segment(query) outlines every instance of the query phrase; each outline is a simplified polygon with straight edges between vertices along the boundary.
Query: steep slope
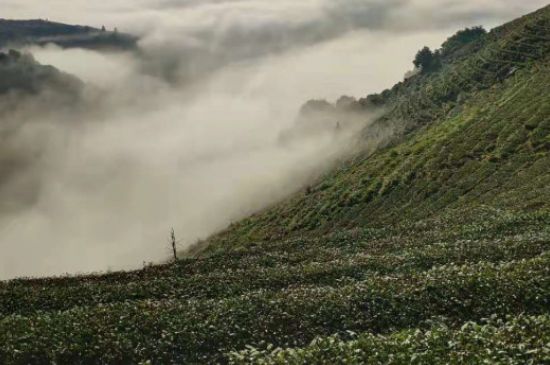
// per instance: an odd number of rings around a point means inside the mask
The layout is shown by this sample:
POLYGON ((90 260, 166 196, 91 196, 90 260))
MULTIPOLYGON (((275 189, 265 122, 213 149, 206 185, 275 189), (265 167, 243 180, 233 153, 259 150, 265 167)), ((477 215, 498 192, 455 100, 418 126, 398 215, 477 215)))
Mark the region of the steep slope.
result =
POLYGON ((368 226, 379 227, 391 222, 408 221, 439 215, 449 209, 466 209, 487 205, 496 209, 527 210, 548 208, 549 197, 550 161, 548 153, 550 149, 550 88, 549 65, 546 61, 531 69, 518 72, 515 77, 496 88, 475 95, 475 99, 465 104, 461 113, 436 122, 429 128, 420 131, 400 145, 382 150, 371 156, 359 157, 322 179, 320 183, 290 200, 258 215, 242 221, 217 238, 229 244, 241 241, 261 240, 298 235, 318 235, 338 229, 368 226))
POLYGON ((346 162, 305 191, 229 228, 209 242, 210 246, 196 258, 186 258, 172 264, 104 275, 0 282, 0 364, 72 364, 291 363, 477 363, 543 363, 548 360, 548 336, 550 305, 550 72, 550 7, 491 32, 443 60, 439 70, 422 73, 386 92, 358 101, 369 111, 373 103, 383 105, 388 111, 368 133, 389 127, 398 136, 384 142, 385 147, 346 162))
POLYGON ((379 226, 402 220, 420 219, 456 207, 463 209, 488 204, 496 208, 522 209, 547 206, 547 179, 550 121, 550 103, 548 75, 550 54, 549 22, 550 6, 538 12, 496 29, 474 44, 468 44, 469 52, 450 63, 444 62, 441 70, 434 73, 422 74, 378 95, 373 95, 358 101, 368 110, 375 103, 390 110, 364 133, 392 130, 391 138, 383 143, 400 146, 382 149, 372 156, 367 154, 345 163, 341 168, 286 202, 234 225, 226 232, 212 240, 232 243, 311 234, 318 235, 340 228, 363 226, 379 226))

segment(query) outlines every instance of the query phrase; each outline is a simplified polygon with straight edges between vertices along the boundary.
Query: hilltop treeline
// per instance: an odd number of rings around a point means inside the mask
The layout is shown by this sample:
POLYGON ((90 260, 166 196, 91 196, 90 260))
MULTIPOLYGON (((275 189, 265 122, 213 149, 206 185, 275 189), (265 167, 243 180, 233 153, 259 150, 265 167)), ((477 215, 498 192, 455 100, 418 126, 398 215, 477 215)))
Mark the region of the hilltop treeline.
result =
POLYGON ((43 45, 52 43, 64 48, 84 48, 99 49, 130 50, 136 48, 137 37, 124 33, 120 32, 116 29, 109 31, 103 27, 99 29, 94 27, 86 26, 71 25, 39 19, 35 20, 12 20, 0 19, 0 48, 5 47, 19 47, 27 45, 43 45))

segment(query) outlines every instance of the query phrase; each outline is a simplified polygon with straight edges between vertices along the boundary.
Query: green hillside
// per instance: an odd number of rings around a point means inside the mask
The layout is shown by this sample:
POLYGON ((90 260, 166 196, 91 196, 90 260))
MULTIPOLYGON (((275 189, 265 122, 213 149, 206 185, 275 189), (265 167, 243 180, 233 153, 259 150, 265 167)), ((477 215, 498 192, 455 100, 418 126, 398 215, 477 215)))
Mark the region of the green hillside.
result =
POLYGON ((236 224, 202 244, 176 263, 105 275, 12 281, 0 283, 0 364, 187 364, 191 363, 322 364, 400 364, 469 363, 541 364, 550 362, 550 7, 464 42, 448 42, 437 65, 380 94, 360 99, 354 107, 369 110, 383 106, 387 112, 362 136, 368 141, 391 130, 391 138, 384 138, 377 152, 360 154, 291 198, 236 224))
POLYGON ((227 245, 215 245, 210 249, 225 248, 238 242, 311 234, 323 234, 337 229, 392 224, 406 220, 419 220, 454 208, 465 209, 488 205, 494 208, 520 210, 547 206, 548 167, 550 102, 549 83, 550 32, 549 28, 550 6, 536 13, 495 30, 473 44, 464 45, 468 52, 449 62, 444 60, 441 69, 436 72, 421 74, 377 95, 372 95, 358 102, 368 109, 374 103, 390 110, 367 132, 376 134, 379 130, 394 130, 389 146, 372 155, 366 154, 348 162, 313 186, 284 203, 241 222, 216 239, 226 241, 227 245))

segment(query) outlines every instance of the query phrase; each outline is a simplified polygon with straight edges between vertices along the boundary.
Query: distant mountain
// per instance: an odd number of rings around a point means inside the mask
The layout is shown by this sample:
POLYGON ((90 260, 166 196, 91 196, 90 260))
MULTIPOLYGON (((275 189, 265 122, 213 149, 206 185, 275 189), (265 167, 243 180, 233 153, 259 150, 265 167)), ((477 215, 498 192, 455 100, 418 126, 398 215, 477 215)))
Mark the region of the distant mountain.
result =
POLYGON ((116 30, 112 31, 85 26, 70 25, 42 20, 12 20, 0 19, 0 48, 34 44, 42 45, 52 43, 64 48, 81 47, 79 48, 102 49, 122 50, 135 49, 138 38, 128 34, 120 33, 116 30))

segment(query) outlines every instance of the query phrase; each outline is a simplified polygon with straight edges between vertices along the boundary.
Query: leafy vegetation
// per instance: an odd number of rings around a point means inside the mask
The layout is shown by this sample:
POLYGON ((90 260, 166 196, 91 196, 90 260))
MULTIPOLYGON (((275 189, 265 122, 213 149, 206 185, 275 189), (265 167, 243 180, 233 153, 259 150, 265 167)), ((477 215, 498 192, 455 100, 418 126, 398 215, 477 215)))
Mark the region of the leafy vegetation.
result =
POLYGON ((337 363, 494 363, 533 364, 549 362, 550 306, 550 77, 550 6, 472 40, 459 37, 452 57, 442 57, 441 69, 413 77, 389 90, 356 102, 346 98, 339 104, 359 109, 382 105, 388 110, 367 133, 390 127, 396 132, 377 152, 358 155, 295 196, 228 228, 174 263, 133 271, 88 276, 14 280, 0 283, 0 364, 119 364, 244 363, 270 364, 337 363))
POLYGON ((435 71, 441 67, 441 62, 440 58, 441 56, 439 52, 440 51, 432 52, 429 47, 425 47, 419 51, 416 56, 413 62, 416 68, 418 68, 423 72, 431 72, 435 71))
POLYGON ((86 363, 94 359, 107 363, 135 362, 151 358, 155 363, 178 362, 198 362, 210 359, 223 360, 219 356, 225 352, 249 345, 264 346, 271 343, 280 346, 298 346, 306 344, 318 335, 328 335, 342 331, 366 331, 382 333, 412 326, 419 326, 434 316, 445 316, 452 322, 458 323, 466 319, 477 320, 493 314, 503 316, 510 313, 542 313, 548 308, 550 295, 548 255, 544 255, 536 258, 499 264, 480 263, 466 266, 449 265, 410 275, 376 275, 368 279, 346 283, 342 281, 336 286, 296 286, 283 290, 262 290, 217 300, 133 300, 89 307, 84 304, 62 312, 37 312, 28 316, 12 315, 5 316, 0 323, 0 340, 3 345, 0 356, 4 363, 86 363))
POLYGON ((429 330, 408 330, 385 336, 377 336, 369 334, 362 335, 352 341, 344 341, 338 336, 316 339, 309 347, 297 349, 262 351, 251 349, 231 355, 231 364, 260 364, 267 365, 286 364, 389 364, 511 364, 541 364, 550 361, 550 316, 529 316, 521 315, 517 317, 509 317, 505 320, 492 318, 481 323, 467 322, 458 329, 452 329, 443 323, 436 322, 429 330))
POLYGON ((443 57, 448 57, 458 52, 466 46, 475 42, 483 39, 487 32, 483 27, 477 26, 479 27, 466 28, 457 32, 456 34, 448 38, 443 44, 441 48, 441 53, 443 57))

